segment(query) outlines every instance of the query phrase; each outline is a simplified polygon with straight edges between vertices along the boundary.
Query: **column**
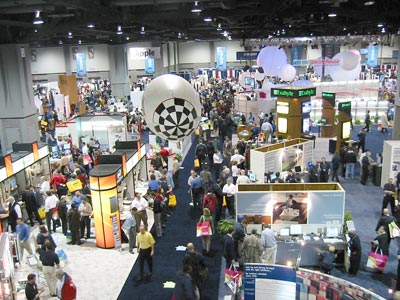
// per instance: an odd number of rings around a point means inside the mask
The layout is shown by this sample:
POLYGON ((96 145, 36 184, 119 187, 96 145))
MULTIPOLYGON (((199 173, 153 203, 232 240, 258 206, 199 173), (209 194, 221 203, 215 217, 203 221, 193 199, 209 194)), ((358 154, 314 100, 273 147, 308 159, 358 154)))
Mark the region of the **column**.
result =
POLYGON ((37 113, 37 109, 34 104, 32 82, 30 59, 29 55, 30 49, 27 44, 9 44, 5 45, 0 45, 0 101, 1 105, 0 116, 0 137, 3 154, 12 150, 12 142, 29 143, 39 139, 39 133, 37 113))
MULTIPOLYGON (((394 120, 393 133, 393 137, 392 135, 393 140, 400 140, 400 86, 399 82, 400 80, 398 75, 397 77, 397 87, 395 99, 395 109, 394 120)), ((397 74, 399 74, 400 70, 400 55, 397 60, 397 74)), ((399 52, 400 50, 400 35, 397 35, 397 48, 399 52)))
POLYGON ((110 72, 110 78, 112 94, 114 96, 117 98, 124 98, 130 96, 130 89, 128 69, 128 64, 127 49, 126 45, 110 45, 109 48, 110 72))

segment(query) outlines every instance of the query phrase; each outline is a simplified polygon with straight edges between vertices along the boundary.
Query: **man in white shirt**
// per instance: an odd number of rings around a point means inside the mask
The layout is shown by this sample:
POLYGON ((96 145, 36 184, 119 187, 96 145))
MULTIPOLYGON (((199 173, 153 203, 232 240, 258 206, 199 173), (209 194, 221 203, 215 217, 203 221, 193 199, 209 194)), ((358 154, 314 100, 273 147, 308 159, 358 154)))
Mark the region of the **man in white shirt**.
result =
POLYGON ((261 243, 264 248, 264 253, 263 251, 262 259, 263 263, 268 263, 275 264, 276 260, 277 248, 277 243, 274 235, 274 231, 271 229, 271 225, 267 225, 267 227, 262 231, 261 236, 261 243))
POLYGON ((49 190, 50 192, 50 184, 48 179, 44 176, 41 177, 41 182, 40 191, 42 194, 47 193, 49 190))
POLYGON ((92 213, 92 208, 86 197, 84 197, 83 196, 81 205, 79 206, 79 210, 81 214, 81 229, 80 233, 82 239, 84 236, 85 228, 86 226, 86 239, 90 239, 90 234, 91 220, 90 220, 92 213))
POLYGON ((268 142, 270 136, 273 131, 273 128, 270 122, 266 121, 261 125, 261 131, 264 133, 265 137, 265 141, 268 142))
POLYGON ((54 210, 57 206, 59 200, 52 190, 51 189, 48 193, 47 191, 47 196, 45 200, 46 223, 49 233, 52 233, 51 228, 51 222, 52 224, 53 232, 56 232, 56 225, 54 220, 53 217, 54 210))
POLYGON ((223 193, 226 198, 226 201, 229 215, 232 217, 235 217, 235 202, 236 186, 232 183, 232 179, 230 178, 228 178, 226 183, 223 188, 223 193))
POLYGON ((150 178, 150 175, 153 174, 154 174, 157 180, 160 180, 162 176, 162 173, 158 170, 155 169, 153 165, 150 165, 148 173, 148 178, 150 178))
POLYGON ((248 176, 246 176, 246 172, 245 170, 241 170, 236 182, 237 184, 241 184, 250 183, 250 180, 248 176))
POLYGON ((213 162, 215 170, 215 178, 219 178, 218 177, 221 171, 223 162, 223 158, 222 154, 219 149, 216 149, 213 155, 213 162))
POLYGON ((89 149, 85 142, 82 142, 82 155, 89 155, 89 149))
POLYGON ((231 158, 231 162, 232 164, 235 160, 237 162, 238 168, 244 168, 243 164, 245 160, 245 157, 242 155, 238 153, 240 152, 236 149, 235 148, 234 154, 231 158))
POLYGON ((131 209, 135 207, 137 210, 136 214, 135 212, 136 227, 136 231, 139 232, 139 229, 141 225, 142 220, 143 224, 147 230, 148 226, 147 217, 147 212, 146 210, 148 206, 148 204, 147 200, 143 198, 139 192, 135 192, 135 198, 132 200, 131 209))

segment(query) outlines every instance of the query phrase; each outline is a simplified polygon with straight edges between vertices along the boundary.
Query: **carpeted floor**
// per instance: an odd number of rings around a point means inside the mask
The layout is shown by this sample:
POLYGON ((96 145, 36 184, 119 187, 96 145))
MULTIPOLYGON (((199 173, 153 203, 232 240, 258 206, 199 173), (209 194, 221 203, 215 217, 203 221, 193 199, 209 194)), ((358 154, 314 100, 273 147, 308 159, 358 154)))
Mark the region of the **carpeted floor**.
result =
MULTIPOLYGON (((181 245, 185 246, 189 242, 193 242, 197 250, 202 251, 200 238, 196 238, 196 223, 200 217, 201 211, 195 210, 189 206, 190 196, 188 192, 189 188, 187 182, 190 172, 190 170, 193 166, 195 145, 193 145, 183 162, 184 169, 180 171, 179 178, 179 184, 175 192, 178 201, 178 205, 172 215, 168 218, 167 225, 163 232, 164 236, 156 241, 155 252, 153 260, 153 276, 149 282, 138 283, 133 279, 139 275, 139 262, 137 261, 134 266, 124 285, 118 298, 120 300, 145 300, 149 299, 166 300, 170 300, 173 294, 173 289, 163 289, 163 283, 167 281, 174 281, 176 273, 182 266, 182 260, 185 252, 177 252, 176 247, 181 245)), ((202 293, 202 300, 213 300, 218 299, 219 278, 221 262, 221 244, 220 237, 215 235, 211 241, 212 256, 204 257, 209 271, 209 279, 207 284, 202 293)))

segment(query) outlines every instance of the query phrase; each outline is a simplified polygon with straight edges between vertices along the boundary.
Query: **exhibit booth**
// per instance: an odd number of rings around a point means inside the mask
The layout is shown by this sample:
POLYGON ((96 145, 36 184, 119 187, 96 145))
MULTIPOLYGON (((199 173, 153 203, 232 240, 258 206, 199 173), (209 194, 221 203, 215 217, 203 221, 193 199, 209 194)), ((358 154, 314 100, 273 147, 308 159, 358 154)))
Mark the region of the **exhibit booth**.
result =
POLYGON ((327 299, 344 300, 348 299, 369 300, 384 300, 384 298, 366 289, 351 282, 315 271, 300 269, 295 264, 291 267, 266 264, 245 264, 243 274, 244 299, 248 300, 263 299, 276 299, 307 300, 311 299, 320 300, 327 299))
POLYGON ((306 168, 309 162, 313 161, 313 141, 305 139, 297 138, 298 139, 293 139, 279 143, 254 149, 251 149, 250 156, 250 169, 255 175, 258 182, 263 183, 265 178, 270 173, 280 172, 284 176, 288 170, 291 169, 296 172, 299 177, 306 168))
POLYGON ((17 281, 15 277, 15 269, 14 264, 13 255, 11 251, 11 246, 12 244, 9 238, 9 234, 3 232, 0 236, 0 295, 0 299, 16 299, 16 294, 18 290, 17 287, 17 281))
POLYGON ((397 175, 400 171, 400 141, 384 141, 382 157, 383 157, 382 166, 374 166, 373 172, 377 168, 381 168, 381 174, 380 183, 379 183, 382 188, 387 182, 389 178, 393 178, 395 184, 397 175))
POLYGON ((125 201, 134 196, 135 186, 140 186, 139 182, 143 174, 147 174, 146 165, 145 145, 138 142, 121 142, 116 144, 117 150, 111 155, 103 155, 99 157, 99 164, 92 169, 89 174, 92 203, 94 215, 94 221, 96 236, 96 245, 101 248, 119 248, 121 244, 121 228, 120 223, 125 201))
POLYGON ((238 184, 237 189, 236 203, 237 213, 237 221, 247 220, 248 224, 247 231, 255 228, 259 234, 268 224, 275 231, 278 242, 277 264, 286 264, 289 260, 296 261, 298 251, 302 250, 303 256, 299 266, 319 266, 318 250, 327 249, 329 245, 334 245, 337 252, 337 263, 347 267, 347 261, 345 253, 347 249, 347 243, 342 231, 344 219, 345 197, 345 190, 337 183, 275 183, 273 184, 238 184))

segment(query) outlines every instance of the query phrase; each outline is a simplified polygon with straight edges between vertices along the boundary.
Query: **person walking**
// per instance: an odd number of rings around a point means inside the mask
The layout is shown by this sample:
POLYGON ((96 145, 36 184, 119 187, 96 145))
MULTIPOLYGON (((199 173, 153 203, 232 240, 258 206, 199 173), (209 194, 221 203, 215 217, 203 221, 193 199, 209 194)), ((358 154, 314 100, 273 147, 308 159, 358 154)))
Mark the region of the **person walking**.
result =
POLYGON ((261 245, 263 246, 264 250, 262 255, 262 259, 263 263, 268 263, 275 264, 276 260, 277 248, 277 243, 275 237, 274 232, 271 228, 271 225, 267 225, 265 229, 262 231, 261 236, 261 245))
POLYGON ((62 232, 65 236, 67 233, 68 229, 67 212, 68 214, 67 200, 67 196, 63 195, 61 198, 59 203, 58 204, 58 208, 59 216, 61 221, 62 227, 62 232))
POLYGON ((382 213, 385 208, 387 208, 388 204, 390 204, 392 215, 394 215, 396 211, 395 198, 396 193, 397 195, 397 189, 394 183, 393 182, 393 178, 388 178, 388 182, 383 186, 384 194, 382 206, 382 213))
POLYGON ((366 137, 366 131, 365 133, 366 129, 365 128, 361 128, 361 130, 359 132, 357 136, 359 141, 359 150, 361 150, 361 153, 364 153, 365 149, 366 137))
POLYGON ((222 254, 225 259, 226 264, 224 268, 229 268, 231 264, 235 264, 235 251, 234 240, 232 235, 234 231, 233 227, 229 227, 227 234, 223 237, 223 247, 222 254))
POLYGON ((137 212, 137 208, 133 207, 130 212, 131 213, 127 214, 126 218, 122 226, 122 229, 127 233, 129 241, 129 253, 134 254, 134 248, 136 248, 136 220, 135 215, 137 212))
MULTIPOLYGON (((146 210, 148 206, 148 204, 147 200, 143 197, 141 195, 139 192, 136 192, 131 204, 131 208, 135 207, 137 210, 136 214, 135 212, 136 226, 137 232, 139 232, 139 226, 140 228, 142 221, 147 231, 148 227, 148 221, 147 212, 146 210)), ((158 190, 157 188, 156 193, 158 190)))
POLYGON ((31 254, 32 256, 33 252, 30 237, 31 236, 30 227, 25 223, 24 223, 22 218, 18 218, 17 220, 16 231, 18 239, 19 251, 19 262, 23 262, 24 251, 26 249, 30 256, 31 254))
POLYGON ((365 121, 365 128, 367 132, 370 132, 370 126, 371 122, 370 111, 368 110, 366 114, 365 121))
POLYGON ((22 195, 22 200, 25 204, 25 205, 30 222, 30 223, 33 228, 34 224, 33 217, 34 216, 37 222, 41 225, 43 224, 41 217, 39 216, 38 209, 40 206, 37 201, 36 198, 34 191, 34 187, 31 185, 32 186, 28 186, 22 195))
POLYGON ((60 266, 60 261, 58 256, 55 252, 54 248, 50 241, 46 241, 45 245, 45 249, 38 249, 39 256, 43 266, 43 273, 49 289, 50 294, 52 297, 56 297, 56 286, 55 267, 59 268, 60 266))
POLYGON ((341 162, 340 156, 338 151, 335 151, 335 153, 333 157, 332 158, 331 164, 332 166, 332 181, 336 180, 336 182, 340 183, 339 179, 338 172, 341 162))
POLYGON ((91 222, 92 208, 85 196, 82 200, 82 204, 79 207, 79 211, 81 215, 80 228, 80 238, 84 238, 85 229, 86 227, 86 239, 90 239, 91 222))
POLYGON ((229 177, 226 181, 226 183, 223 187, 223 191, 225 198, 226 196, 226 200, 228 211, 228 212, 231 218, 234 218, 235 216, 235 202, 236 186, 232 183, 232 179, 230 178, 229 177))
POLYGON ((345 169, 345 179, 354 179, 354 173, 355 163, 357 162, 357 158, 356 154, 351 146, 349 144, 349 148, 346 152, 344 157, 345 169))
POLYGON ((211 214, 211 212, 209 208, 204 208, 203 211, 203 215, 200 217, 199 222, 209 222, 211 230, 211 234, 209 235, 203 235, 201 236, 203 249, 203 254, 208 255, 210 254, 211 238, 214 231, 214 225, 213 218, 211 214))
POLYGON ((80 220, 81 218, 79 210, 77 208, 75 203, 72 203, 71 206, 70 210, 68 211, 67 218, 69 226, 69 230, 71 231, 71 242, 68 242, 68 244, 77 245, 75 244, 79 245, 81 244, 80 237, 80 220))
POLYGON ((391 240, 390 230, 389 225, 390 224, 394 221, 397 225, 397 221, 396 218, 390 215, 389 210, 388 208, 384 208, 382 212, 382 215, 378 221, 375 230, 377 232, 379 232, 379 228, 382 226, 383 226, 387 236, 388 244, 390 244, 391 240))
POLYGON ((55 273, 56 273, 56 278, 58 279, 57 286, 57 297, 61 300, 76 300, 77 290, 77 289, 70 276, 65 272, 61 269, 57 269, 55 273))
POLYGON ((355 231, 351 230, 347 232, 350 238, 350 239, 348 243, 350 251, 350 264, 349 273, 350 277, 355 277, 359 269, 361 261, 361 244, 359 236, 357 235, 355 231))
POLYGON ((187 243, 187 251, 184 256, 183 261, 183 265, 190 266, 191 271, 190 269, 189 273, 192 278, 194 286, 195 291, 196 299, 200 299, 201 293, 202 295, 202 290, 208 278, 208 271, 203 255, 195 249, 193 243, 187 243))
POLYGON ((139 254, 139 258, 138 256, 140 267, 140 277, 137 278, 137 281, 140 281, 144 279, 144 264, 147 260, 148 270, 148 274, 145 278, 149 280, 151 278, 153 270, 153 261, 154 249, 155 241, 151 233, 147 231, 146 227, 144 225, 140 225, 139 233, 136 237, 136 243, 138 248, 139 254))
POLYGON ((196 297, 195 289, 195 286, 191 275, 189 274, 192 272, 192 268, 188 265, 184 264, 182 270, 178 271, 176 275, 176 282, 175 286, 174 293, 175 300, 193 300, 200 299, 196 297))
POLYGON ((8 202, 8 223, 11 228, 12 233, 16 232, 17 219, 20 218, 22 218, 22 213, 21 208, 17 201, 15 200, 14 196, 9 196, 7 200, 8 202))
POLYGON ((45 200, 46 224, 48 229, 50 233, 55 232, 56 232, 56 223, 54 219, 53 220, 53 215, 58 203, 58 199, 53 190, 49 190, 51 191, 47 192, 47 196, 45 200), (51 232, 51 228, 53 229, 51 232))

